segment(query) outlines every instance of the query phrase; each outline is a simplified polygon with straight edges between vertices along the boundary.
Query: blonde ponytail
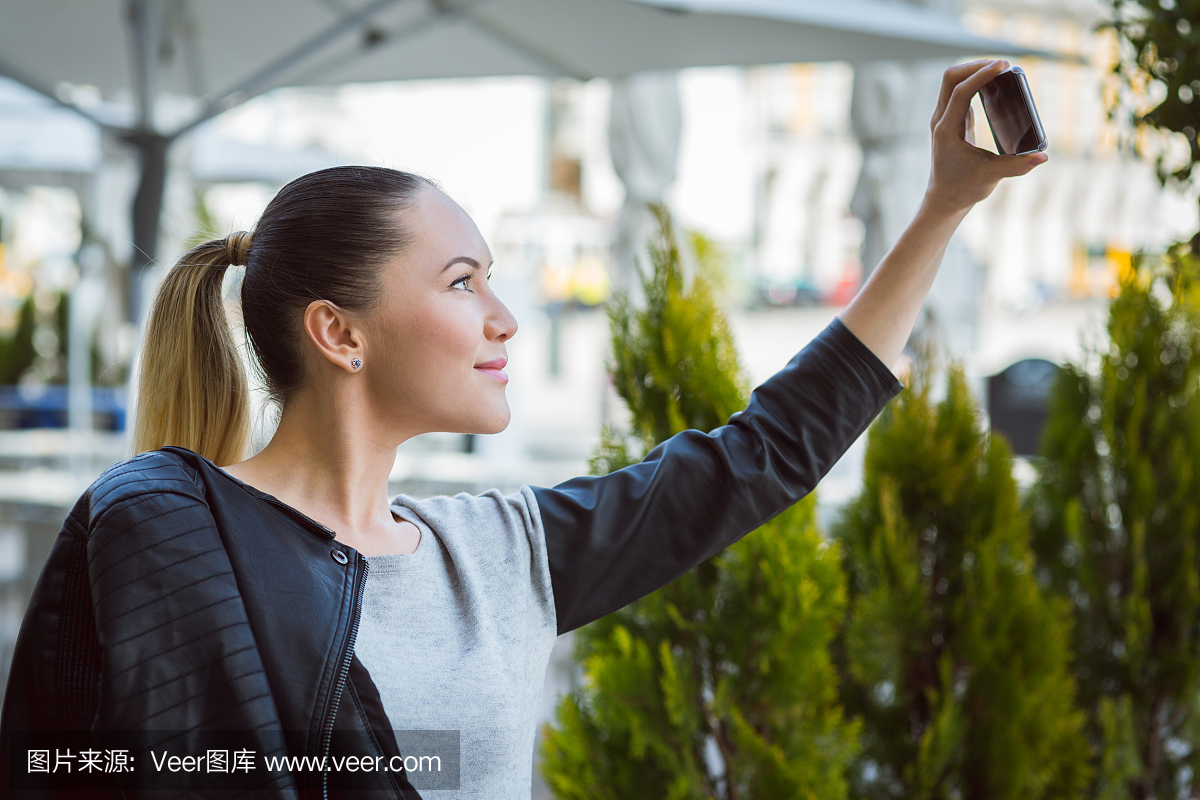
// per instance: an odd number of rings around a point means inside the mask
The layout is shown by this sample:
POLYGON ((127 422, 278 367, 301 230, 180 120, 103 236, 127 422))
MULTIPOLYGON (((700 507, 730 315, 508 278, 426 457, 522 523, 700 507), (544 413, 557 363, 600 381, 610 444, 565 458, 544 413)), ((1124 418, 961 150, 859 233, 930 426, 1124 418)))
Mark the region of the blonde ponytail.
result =
POLYGON ((245 264, 251 235, 241 232, 221 240, 213 240, 192 249, 169 271, 158 288, 145 328, 137 391, 133 454, 154 450, 173 444, 193 451, 224 467, 247 458, 250 438, 249 392, 246 375, 228 324, 220 289, 228 266, 245 264))

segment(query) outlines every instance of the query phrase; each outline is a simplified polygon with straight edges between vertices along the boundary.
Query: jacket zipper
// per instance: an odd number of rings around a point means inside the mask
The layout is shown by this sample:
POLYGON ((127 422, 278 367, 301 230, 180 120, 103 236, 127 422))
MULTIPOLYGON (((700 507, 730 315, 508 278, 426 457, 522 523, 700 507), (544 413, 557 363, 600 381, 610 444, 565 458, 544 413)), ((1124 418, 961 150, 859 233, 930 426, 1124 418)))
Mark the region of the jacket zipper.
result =
MULTIPOLYGON (((352 659, 361 612, 363 589, 370 564, 362 558, 361 569, 354 587, 354 607, 350 630, 335 686, 334 693, 318 753, 324 762, 331 744, 332 729, 352 659)), ((328 800, 328 766, 324 764, 322 774, 322 799, 328 800)), ((360 557, 356 553, 356 560, 360 557)))

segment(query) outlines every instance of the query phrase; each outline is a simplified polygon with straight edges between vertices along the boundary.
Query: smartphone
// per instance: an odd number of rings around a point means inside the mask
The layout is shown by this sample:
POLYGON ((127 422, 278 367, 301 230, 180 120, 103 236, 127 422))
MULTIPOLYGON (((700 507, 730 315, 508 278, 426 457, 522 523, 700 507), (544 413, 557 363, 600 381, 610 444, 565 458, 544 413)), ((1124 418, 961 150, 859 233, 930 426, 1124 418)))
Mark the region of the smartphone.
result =
POLYGON ((1047 148, 1046 137, 1029 88, 1025 73, 1019 66, 1010 66, 979 91, 982 105, 999 153, 1017 155, 1043 151, 1047 148))

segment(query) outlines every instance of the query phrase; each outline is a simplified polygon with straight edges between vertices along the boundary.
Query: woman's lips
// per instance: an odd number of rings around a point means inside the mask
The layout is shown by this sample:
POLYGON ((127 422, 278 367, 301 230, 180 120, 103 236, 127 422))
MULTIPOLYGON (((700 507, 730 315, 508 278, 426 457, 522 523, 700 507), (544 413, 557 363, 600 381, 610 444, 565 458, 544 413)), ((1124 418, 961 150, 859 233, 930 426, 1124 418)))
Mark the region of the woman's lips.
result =
POLYGON ((508 383, 508 375, 502 370, 507 363, 507 359, 502 358, 475 365, 475 369, 502 383, 508 383))

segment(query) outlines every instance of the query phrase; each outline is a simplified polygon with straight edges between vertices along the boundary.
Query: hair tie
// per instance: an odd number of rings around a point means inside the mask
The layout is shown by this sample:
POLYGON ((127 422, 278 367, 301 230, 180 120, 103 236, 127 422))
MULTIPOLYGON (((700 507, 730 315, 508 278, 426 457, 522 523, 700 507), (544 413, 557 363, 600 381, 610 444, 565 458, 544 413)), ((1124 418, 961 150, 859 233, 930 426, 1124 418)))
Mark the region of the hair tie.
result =
POLYGON ((251 246, 251 234, 246 231, 240 231, 229 235, 224 240, 227 255, 230 265, 235 266, 245 265, 248 257, 248 252, 251 246))

